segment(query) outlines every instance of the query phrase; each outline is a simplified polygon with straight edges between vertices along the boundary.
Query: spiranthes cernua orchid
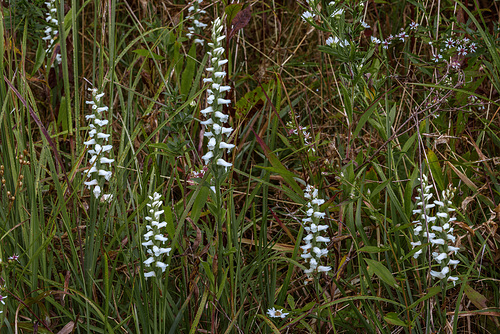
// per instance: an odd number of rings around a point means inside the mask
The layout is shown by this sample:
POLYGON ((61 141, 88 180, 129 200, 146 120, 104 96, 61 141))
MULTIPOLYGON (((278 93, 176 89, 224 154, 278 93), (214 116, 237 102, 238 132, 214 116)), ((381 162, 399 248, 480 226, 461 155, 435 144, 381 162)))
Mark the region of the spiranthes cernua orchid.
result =
MULTIPOLYGON (((47 7, 48 11, 46 14, 47 25, 44 31, 45 35, 42 39, 47 42, 48 45, 46 49, 46 54, 50 54, 54 47, 54 42, 58 34, 58 26, 59 22, 57 18, 57 9, 56 5, 55 0, 50 0, 44 3, 47 7)), ((55 60, 52 66, 56 65, 61 63, 61 54, 57 53, 55 56, 55 60)))
POLYGON ((224 152, 230 153, 235 146, 227 141, 234 129, 226 125, 230 117, 224 113, 223 107, 231 103, 231 100, 225 98, 226 92, 230 91, 231 87, 224 85, 224 81, 226 74, 224 68, 229 60, 223 58, 225 50, 222 43, 226 36, 222 34, 223 28, 222 19, 218 18, 213 22, 212 33, 212 42, 207 44, 212 51, 207 52, 210 58, 210 66, 205 69, 210 73, 209 77, 203 79, 203 82, 209 84, 207 102, 208 106, 200 111, 206 119, 200 122, 205 128, 204 136, 208 139, 207 149, 207 153, 201 157, 207 166, 211 161, 215 163, 226 171, 232 166, 232 163, 224 160, 223 155, 224 152))
MULTIPOLYGON (((204 1, 202 0, 195 0, 192 5, 188 7, 188 14, 185 19, 193 25, 187 27, 188 33, 185 35, 190 39, 195 35, 200 35, 203 29, 208 25, 200 21, 201 14, 206 14, 206 11, 200 8, 200 4, 204 1)), ((203 45, 205 40, 198 38, 194 37, 194 43, 203 45)))
POLYGON ((413 256, 416 260, 423 253, 426 248, 430 249, 432 259, 438 270, 431 270, 430 274, 433 278, 450 281, 455 285, 458 278, 451 276, 451 270, 455 268, 461 261, 452 258, 460 248, 453 246, 457 240, 453 233, 454 229, 452 225, 456 218, 449 215, 456 210, 451 207, 454 194, 454 188, 449 188, 443 191, 441 200, 435 200, 431 201, 433 194, 430 190, 434 187, 429 184, 427 176, 423 175, 419 180, 422 186, 416 189, 421 194, 415 198, 417 209, 413 209, 413 213, 418 218, 412 222, 414 225, 413 232, 415 241, 411 242, 413 248, 422 246, 413 256), (435 215, 431 215, 431 211, 435 211, 435 215), (426 243, 429 247, 422 247, 426 243))
POLYGON ((326 258, 328 253, 327 245, 330 241, 330 239, 321 235, 322 232, 327 230, 330 226, 321 224, 321 220, 325 218, 326 213, 320 211, 320 206, 325 203, 325 200, 318 198, 318 190, 313 186, 307 185, 303 196, 308 200, 306 213, 307 217, 302 219, 304 225, 304 229, 307 233, 306 237, 303 238, 304 245, 300 247, 303 252, 301 256, 310 267, 304 271, 308 278, 305 281, 306 284, 313 280, 313 276, 322 272, 327 272, 331 270, 331 266, 322 265, 323 259, 321 258, 326 258))
POLYGON ((88 180, 83 183, 92 191, 95 198, 103 202, 109 202, 113 200, 113 195, 104 191, 107 182, 109 182, 113 174, 111 168, 115 160, 108 157, 113 147, 110 143, 110 135, 107 131, 109 121, 104 118, 103 112, 108 111, 109 108, 102 103, 103 92, 99 93, 96 88, 89 89, 92 95, 92 100, 85 101, 91 107, 92 113, 85 116, 90 128, 89 135, 90 139, 82 143, 87 146, 90 157, 89 160, 90 167, 84 172, 88 180))
POLYGON ((162 232, 167 225, 166 221, 161 221, 161 217, 165 211, 161 209, 163 202, 160 194, 155 192, 153 196, 149 196, 150 201, 147 205, 148 209, 148 215, 145 219, 148 223, 146 226, 146 232, 143 236, 144 240, 142 243, 146 250, 147 258, 143 263, 147 269, 144 273, 144 278, 155 277, 157 272, 160 272, 154 268, 159 268, 163 274, 168 266, 164 257, 169 255, 171 248, 165 247, 165 243, 169 240, 162 232))

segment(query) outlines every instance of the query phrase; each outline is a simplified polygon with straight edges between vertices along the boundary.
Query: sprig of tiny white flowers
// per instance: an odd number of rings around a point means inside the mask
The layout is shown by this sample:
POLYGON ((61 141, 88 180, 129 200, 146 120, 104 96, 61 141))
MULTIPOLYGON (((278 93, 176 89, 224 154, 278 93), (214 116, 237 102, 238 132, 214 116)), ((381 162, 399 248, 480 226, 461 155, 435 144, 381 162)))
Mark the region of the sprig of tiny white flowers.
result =
MULTIPOLYGON (((53 28, 52 25, 58 26, 57 13, 57 8, 54 0, 50 0, 44 3, 47 5, 48 11, 46 14, 46 20, 48 25, 46 27, 44 32, 46 36, 41 38, 49 43, 46 50, 46 54, 49 54, 53 50, 54 46, 54 42, 58 34, 58 30, 53 28)), ((52 66, 56 65, 60 63, 62 59, 61 54, 57 53, 55 57, 55 61, 52 66)))
MULTIPOLYGON (((142 244, 146 249, 148 257, 143 263, 147 268, 154 267, 161 269, 161 272, 165 272, 168 265, 164 260, 165 256, 169 256, 171 248, 164 247, 168 239, 161 231, 168 225, 165 221, 160 222, 164 211, 161 209, 163 202, 159 193, 155 192, 153 196, 149 196, 150 201, 147 205, 149 215, 145 218, 148 223, 146 226, 147 232, 143 235, 144 241, 142 244)), ((154 269, 149 271, 144 271, 144 277, 147 278, 156 276, 156 272, 154 269)))
POLYGON ((313 276, 318 273, 331 271, 332 267, 321 265, 323 257, 327 258, 328 250, 326 247, 326 243, 330 242, 330 239, 321 235, 322 232, 328 229, 328 225, 320 225, 321 219, 325 219, 326 213, 320 211, 320 206, 325 203, 325 200, 318 198, 318 190, 313 186, 307 185, 304 193, 304 197, 309 200, 307 204, 307 217, 302 219, 307 236, 303 238, 304 245, 300 247, 303 251, 301 257, 309 264, 309 268, 304 271, 308 278, 306 279, 305 284, 313 280, 313 276))
POLYGON ((309 132, 307 127, 304 127, 300 125, 295 125, 297 122, 290 121, 285 124, 288 131, 287 130, 289 136, 303 137, 302 138, 304 143, 310 153, 314 153, 315 149, 310 140, 311 140, 312 137, 310 132, 309 132))
POLYGON ((111 165, 116 161, 108 157, 113 147, 109 142, 110 135, 107 131, 109 121, 104 117, 103 112, 108 110, 109 108, 103 104, 101 100, 105 93, 99 93, 96 88, 89 89, 92 94, 92 99, 87 101, 86 104, 92 107, 92 114, 86 115, 86 120, 88 120, 90 129, 89 133, 90 139, 83 143, 90 149, 87 151, 90 155, 89 163, 90 167, 84 172, 90 180, 83 182, 90 189, 91 189, 96 199, 100 199, 101 202, 109 202, 113 199, 113 195, 108 193, 104 193, 103 189, 107 180, 109 182, 112 176, 111 165))
POLYGON ((205 69, 211 74, 210 77, 202 79, 204 83, 208 83, 211 87, 207 89, 208 95, 207 99, 208 107, 200 111, 204 116, 207 119, 199 123, 207 127, 204 136, 208 138, 208 151, 202 158, 207 166, 211 161, 215 160, 217 165, 222 167, 226 170, 233 165, 232 163, 225 161, 222 156, 226 149, 228 154, 235 146, 224 141, 224 137, 228 138, 234 130, 230 127, 225 127, 224 124, 228 122, 229 116, 223 113, 223 106, 230 104, 230 100, 223 97, 232 87, 223 85, 226 74, 224 70, 224 65, 229 61, 222 58, 225 50, 221 42, 227 37, 222 34, 223 26, 221 18, 217 18, 213 23, 212 34, 212 42, 207 44, 212 50, 206 53, 210 56, 211 66, 205 69))
MULTIPOLYGON (((415 226, 413 231, 415 236, 418 241, 411 242, 412 248, 422 246, 422 242, 429 242, 432 258, 439 265, 440 271, 431 270, 430 274, 433 278, 450 280, 455 285, 458 278, 450 275, 450 266, 456 267, 461 261, 451 258, 452 255, 456 254, 460 248, 453 246, 457 238, 453 235, 454 228, 450 224, 457 219, 449 215, 456 210, 451 207, 451 200, 454 195, 454 188, 448 188, 442 192, 442 200, 434 200, 432 204, 429 202, 433 195, 430 191, 433 186, 428 184, 428 179, 424 174, 420 180, 423 191, 418 187, 417 189, 422 195, 416 197, 418 209, 413 210, 413 214, 418 215, 418 220, 414 221, 415 226), (437 206, 436 216, 430 215, 430 211, 437 206)), ((418 258, 423 252, 423 248, 415 253, 413 257, 418 258)))
MULTIPOLYGON (((200 35, 202 29, 206 28, 208 25, 200 21, 201 14, 205 14, 207 11, 200 9, 200 5, 204 0, 195 0, 192 5, 188 7, 188 16, 185 18, 190 22, 192 22, 192 26, 188 26, 188 33, 185 35, 190 39, 196 34, 200 35)), ((199 38, 195 38, 193 43, 204 45, 204 40, 199 38)))

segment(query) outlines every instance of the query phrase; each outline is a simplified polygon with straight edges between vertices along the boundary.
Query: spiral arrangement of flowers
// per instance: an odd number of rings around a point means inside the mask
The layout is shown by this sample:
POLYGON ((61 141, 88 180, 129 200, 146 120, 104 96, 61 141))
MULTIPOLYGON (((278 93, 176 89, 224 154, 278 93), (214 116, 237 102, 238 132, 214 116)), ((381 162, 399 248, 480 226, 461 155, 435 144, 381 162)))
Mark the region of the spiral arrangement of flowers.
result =
POLYGON ((308 185, 307 186, 304 193, 304 197, 309 200, 307 204, 307 217, 302 219, 305 226, 304 229, 307 233, 306 237, 303 238, 304 245, 300 247, 303 251, 301 257, 309 264, 309 268, 304 271, 308 278, 306 280, 306 284, 313 280, 313 276, 318 273, 331 271, 332 267, 321 265, 322 261, 322 258, 327 256, 328 250, 326 247, 326 243, 330 242, 330 239, 321 235, 321 233, 330 227, 327 225, 321 225, 321 219, 325 219, 326 213, 320 211, 320 206, 325 203, 325 200, 318 198, 318 191, 314 186, 308 185))
POLYGON ((211 84, 207 90, 208 94, 207 102, 209 106, 200 111, 207 119, 199 123, 207 127, 204 136, 208 138, 208 151, 202 158, 207 166, 211 160, 215 160, 217 165, 224 167, 225 171, 232 166, 232 163, 225 161, 222 156, 225 150, 229 153, 236 145, 224 142, 224 137, 228 138, 234 130, 230 127, 225 127, 224 124, 228 122, 229 116, 223 113, 223 106, 232 103, 229 99, 224 98, 225 93, 229 91, 232 87, 223 85, 226 74, 222 67, 229 61, 222 58, 225 50, 221 43, 226 37, 222 33, 223 27, 221 18, 217 18, 213 23, 212 34, 212 43, 207 43, 212 50, 207 52, 211 59, 211 66, 205 69, 211 73, 210 77, 203 79, 203 82, 211 84))
MULTIPOLYGON (((168 240, 161 231, 168 224, 164 221, 160 223, 160 217, 165 212, 161 209, 163 202, 159 193, 155 192, 153 196, 149 196, 150 201, 147 205, 149 214, 145 219, 149 222, 147 226, 146 224, 147 232, 143 235, 144 241, 141 245, 145 246, 148 257, 143 263, 147 268, 154 267, 161 269, 161 273, 165 271, 168 265, 164 261, 164 257, 169 255, 171 248, 163 247, 168 240)), ((143 273, 145 278, 147 278, 156 276, 156 272, 154 269, 143 273)))
MULTIPOLYGON (((49 54, 53 50, 54 46, 54 42, 58 34, 58 30, 53 28, 52 26, 58 26, 57 13, 57 8, 54 0, 51 0, 44 3, 47 5, 48 11, 46 14, 46 20, 48 25, 44 31, 46 35, 42 39, 48 42, 48 46, 45 53, 49 54)), ((61 63, 61 54, 57 53, 55 57, 55 61, 52 65, 61 63)))
POLYGON ((113 195, 109 193, 104 193, 104 189, 106 181, 110 181, 113 173, 110 169, 115 160, 108 157, 109 154, 113 147, 108 141, 111 135, 106 131, 109 121, 103 118, 103 111, 108 111, 109 108, 103 104, 101 100, 105 93, 98 93, 97 88, 90 89, 92 96, 92 100, 86 101, 86 104, 91 106, 92 110, 92 114, 86 115, 86 119, 90 122, 89 126, 90 130, 89 133, 90 139, 83 143, 90 149, 87 151, 91 156, 89 160, 90 167, 84 172, 90 180, 83 183, 90 189, 91 189, 96 199, 100 199, 101 202, 109 202, 113 199, 113 195))
MULTIPOLYGON (((413 214, 418 215, 418 220, 412 221, 415 225, 413 231, 417 241, 411 243, 413 248, 421 246, 428 241, 431 252, 432 258, 438 266, 440 270, 431 270, 430 274, 433 278, 442 279, 456 283, 458 277, 451 276, 450 271, 450 266, 456 267, 461 261, 451 258, 451 256, 456 254, 460 247, 453 246, 457 238, 453 234, 454 229, 450 224, 457 219, 449 215, 456 210, 450 206, 452 205, 451 199, 454 197, 454 189, 448 188, 442 192, 442 201, 434 200, 433 203, 428 203, 434 195, 429 191, 433 188, 428 182, 428 178, 424 175, 419 181, 421 182, 423 191, 419 188, 416 189, 422 194, 416 197, 418 209, 413 210, 413 214), (431 210, 437 206, 437 211, 434 217, 430 214, 431 210)), ((418 258, 423 252, 423 248, 414 253, 414 258, 418 258)))
MULTIPOLYGON (((205 14, 207 11, 200 9, 200 5, 204 0, 195 0, 193 4, 188 7, 188 16, 185 17, 188 21, 192 22, 193 26, 188 26, 188 33, 185 35, 190 39, 196 34, 200 34, 202 29, 206 28, 208 24, 202 23, 204 22, 199 21, 201 14, 205 14)), ((204 40, 199 38, 195 38, 193 43, 204 45, 204 40)))

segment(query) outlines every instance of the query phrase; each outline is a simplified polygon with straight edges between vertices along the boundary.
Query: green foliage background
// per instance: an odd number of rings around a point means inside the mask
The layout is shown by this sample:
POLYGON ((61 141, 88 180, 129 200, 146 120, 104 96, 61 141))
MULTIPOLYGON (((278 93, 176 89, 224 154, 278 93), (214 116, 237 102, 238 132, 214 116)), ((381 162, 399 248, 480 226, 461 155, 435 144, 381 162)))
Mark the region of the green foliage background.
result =
POLYGON ((191 179, 189 174, 201 170, 205 143, 200 135, 199 110, 205 107, 206 87, 202 83, 209 60, 204 47, 194 45, 186 36, 188 1, 57 0, 60 37, 55 44, 63 62, 51 68, 54 52, 44 52, 45 6, 43 1, 2 1, 0 31, 3 38, 0 44, 0 157, 2 184, 0 190, 0 240, 2 300, 1 333, 305 333, 396 332, 415 333, 498 333, 500 309, 499 273, 500 157, 498 1, 370 1, 361 6, 358 1, 315 1, 320 16, 308 23, 300 19, 307 3, 255 0, 239 4, 204 0, 206 24, 225 14, 227 32, 239 11, 251 7, 251 20, 227 42, 228 74, 232 139, 237 148, 228 157, 234 166, 222 187, 220 201, 214 199, 205 179, 191 179), (442 284, 428 277, 429 263, 416 261, 410 244, 417 180, 423 174, 430 176, 437 194, 450 185, 457 188, 453 205, 457 208, 455 230, 461 263, 454 272, 460 279, 457 286, 442 284), (87 101, 92 85, 105 91, 116 163, 110 186, 116 197, 110 204, 97 203, 83 185, 87 156, 83 142, 88 139, 87 101), (334 269, 306 286, 300 252, 304 198, 302 188, 311 183, 320 190, 330 236, 328 263, 334 269), (155 191, 162 193, 171 253, 169 270, 159 279, 147 280, 141 275, 145 258, 142 242, 148 198, 155 191), (445 49, 443 62, 432 61, 433 49, 449 38, 466 38, 478 45, 477 51, 461 58, 445 49), (371 35, 382 39, 403 29, 412 36, 385 49, 370 42, 371 35), (349 47, 327 46, 325 42, 330 35, 350 40, 349 47), (268 317, 266 311, 273 306, 290 313, 285 319, 268 317), (334 9, 345 9, 339 19, 328 16, 334 9), (359 19, 371 24, 371 29, 361 29, 359 19), (407 29, 411 21, 420 23, 416 31, 407 29), (458 71, 450 67, 452 61, 461 63, 458 71))

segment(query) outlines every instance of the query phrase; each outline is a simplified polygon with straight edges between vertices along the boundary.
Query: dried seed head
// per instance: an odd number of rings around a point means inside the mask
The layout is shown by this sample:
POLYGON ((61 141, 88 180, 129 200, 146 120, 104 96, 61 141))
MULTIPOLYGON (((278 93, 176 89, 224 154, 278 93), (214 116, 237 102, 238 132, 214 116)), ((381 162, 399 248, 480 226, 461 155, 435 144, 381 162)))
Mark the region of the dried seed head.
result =
POLYGON ((11 199, 9 200, 14 201, 15 200, 15 196, 13 196, 9 198, 11 199))
POLYGON ((2 181, 1 181, 4 186, 6 184, 6 180, 3 178, 2 177, 2 181))
POLYGON ((11 192, 9 191, 7 191, 7 197, 10 197, 11 196, 11 192))
POLYGON ((27 149, 24 149, 23 152, 24 155, 28 155, 28 153, 27 149))
POLYGON ((24 175, 21 174, 19 177, 20 180, 23 180, 24 179, 24 175))

